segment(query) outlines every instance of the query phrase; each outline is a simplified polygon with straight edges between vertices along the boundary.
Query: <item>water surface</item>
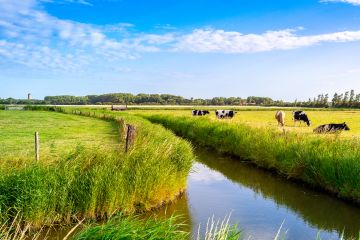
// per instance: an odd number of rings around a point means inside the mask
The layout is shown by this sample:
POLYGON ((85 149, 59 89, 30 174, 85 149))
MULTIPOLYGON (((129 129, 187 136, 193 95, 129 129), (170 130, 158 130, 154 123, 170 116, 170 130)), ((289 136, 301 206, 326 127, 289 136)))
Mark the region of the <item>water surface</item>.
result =
MULTIPOLYGON (((282 233, 286 235, 286 239, 315 239, 318 233, 322 239, 339 239, 343 231, 348 239, 358 237, 360 226, 360 208, 354 205, 336 198, 328 194, 313 189, 301 184, 292 182, 267 171, 258 168, 248 163, 228 157, 222 156, 207 150, 197 150, 198 162, 194 164, 193 169, 188 179, 188 188, 184 197, 170 206, 166 210, 168 214, 174 211, 183 215, 185 219, 192 227, 193 234, 197 233, 199 224, 205 228, 208 219, 214 215, 217 218, 223 218, 231 212, 231 223, 237 223, 243 233, 244 239, 273 239, 282 224, 282 233)), ((165 210, 161 210, 159 214, 164 214, 165 210)))

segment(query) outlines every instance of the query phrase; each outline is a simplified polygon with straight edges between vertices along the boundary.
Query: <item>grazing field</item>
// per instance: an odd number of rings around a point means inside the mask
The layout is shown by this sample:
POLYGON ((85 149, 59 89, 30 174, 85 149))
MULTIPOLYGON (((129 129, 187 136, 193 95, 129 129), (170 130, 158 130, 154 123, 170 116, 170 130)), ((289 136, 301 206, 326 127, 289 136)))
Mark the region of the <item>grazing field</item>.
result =
POLYGON ((274 117, 275 112, 263 111, 239 111, 233 120, 217 120, 214 115, 202 117, 192 117, 190 111, 142 111, 133 111, 134 114, 140 114, 154 123, 159 123, 181 136, 187 137, 198 144, 216 149, 221 152, 237 156, 249 160, 262 167, 274 170, 287 177, 304 181, 314 186, 322 188, 341 197, 360 203, 360 131, 359 126, 360 112, 324 111, 319 112, 311 111, 307 112, 314 125, 332 122, 340 122, 347 121, 352 131, 336 134, 319 135, 312 133, 312 127, 308 127, 303 124, 301 127, 293 127, 288 117, 285 133, 281 127, 277 127, 277 123, 274 117))
MULTIPOLYGON (((346 122, 350 128, 350 131, 344 131, 340 136, 349 137, 360 137, 360 111, 356 110, 330 111, 332 110, 305 110, 313 126, 307 127, 305 123, 296 122, 296 128, 292 119, 292 110, 284 110, 284 111, 286 115, 285 122, 285 130, 298 133, 313 134, 313 129, 320 125, 330 123, 341 123, 346 122)), ((200 116, 200 118, 205 118, 230 124, 246 124, 252 127, 259 128, 274 128, 282 131, 282 128, 279 128, 275 117, 276 110, 266 108, 268 109, 254 110, 255 109, 247 110, 242 110, 238 109, 237 113, 233 119, 228 119, 220 120, 216 119, 215 112, 212 108, 210 111, 210 115, 204 116, 200 116)), ((137 114, 145 116, 154 115, 188 116, 191 116, 191 109, 187 110, 131 110, 131 114, 137 114)), ((228 109, 225 107, 219 107, 216 109, 228 109)), ((200 106, 193 109, 202 109, 200 106)))
POLYGON ((0 123, 2 131, 7 133, 2 136, 4 143, 2 152, 6 157, 8 164, 0 164, 0 221, 10 221, 20 214, 22 221, 28 224, 39 226, 45 224, 64 224, 71 223, 77 219, 97 219, 106 218, 117 212, 129 213, 137 211, 146 211, 172 200, 186 188, 186 179, 191 167, 194 156, 190 144, 176 136, 162 127, 151 123, 139 117, 126 115, 122 116, 126 123, 133 124, 137 130, 136 138, 128 153, 124 153, 124 137, 120 133, 119 119, 109 115, 100 120, 100 115, 89 117, 61 113, 36 111, 12 112, 0 112, 2 117, 0 123), (31 148, 34 128, 44 126, 40 133, 42 143, 40 151, 40 161, 35 163, 33 154, 24 152, 16 144, 22 144, 31 148), (20 157, 22 161, 18 164, 11 164, 12 157, 16 163, 20 157), (29 133, 31 139, 28 143, 24 140, 29 133), (48 156, 45 151, 54 152, 48 156))
POLYGON ((34 158, 34 131, 39 132, 40 136, 41 158, 47 161, 55 161, 67 155, 80 145, 87 149, 97 148, 104 146, 110 149, 114 150, 119 146, 120 142, 118 136, 118 126, 113 122, 108 122, 97 119, 93 119, 59 113, 39 111, 0 111, 0 136, 1 140, 0 151, 0 163, 7 159, 11 160, 18 159, 28 160, 34 158))

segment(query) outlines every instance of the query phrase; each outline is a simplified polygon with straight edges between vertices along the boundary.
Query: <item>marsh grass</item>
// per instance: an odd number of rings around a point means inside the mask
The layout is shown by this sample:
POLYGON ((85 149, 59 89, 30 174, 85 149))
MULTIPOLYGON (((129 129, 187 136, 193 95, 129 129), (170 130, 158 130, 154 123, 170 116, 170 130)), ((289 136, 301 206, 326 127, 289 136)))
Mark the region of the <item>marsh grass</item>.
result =
POLYGON ((199 225, 196 240, 202 240, 200 239, 209 240, 236 240, 240 239, 241 235, 241 232, 237 229, 237 225, 232 225, 229 223, 231 214, 227 216, 221 220, 219 219, 215 220, 214 216, 208 219, 204 236, 202 236, 200 232, 201 230, 201 225, 199 225))
POLYGON ((160 219, 150 218, 146 220, 142 220, 135 216, 127 216, 119 215, 110 220, 104 225, 90 225, 84 230, 77 234, 73 238, 74 240, 93 239, 99 239, 97 240, 106 239, 139 239, 158 240, 162 239, 173 240, 183 240, 189 238, 189 233, 181 230, 183 224, 179 222, 178 217, 174 216, 164 219, 160 219))
MULTIPOLYGON (((172 216, 166 218, 158 219, 155 217, 151 217, 145 220, 135 216, 127 216, 119 215, 102 225, 88 225, 85 229, 74 236, 73 240, 94 239, 115 239, 119 240, 124 239, 137 239, 158 240, 162 239, 171 240, 185 240, 191 238, 191 234, 182 230, 185 224, 181 222, 181 216, 172 215, 172 216)), ((237 230, 237 226, 229 223, 230 216, 229 216, 221 220, 215 220, 214 217, 208 219, 205 235, 200 235, 200 225, 199 227, 199 231, 193 239, 200 240, 238 240, 241 236, 241 232, 237 230)))
POLYGON ((333 135, 326 137, 310 137, 305 134, 294 132, 286 132, 284 133, 273 128, 256 128, 252 127, 247 124, 241 124, 227 123, 223 121, 214 121, 208 118, 199 118, 164 115, 143 115, 148 119, 154 123, 158 123, 172 130, 179 135, 186 137, 203 146, 211 147, 221 152, 237 156, 250 161, 262 167, 274 170, 287 177, 304 181, 314 186, 322 188, 341 197, 355 201, 360 203, 360 140, 356 138, 348 139, 333 135))

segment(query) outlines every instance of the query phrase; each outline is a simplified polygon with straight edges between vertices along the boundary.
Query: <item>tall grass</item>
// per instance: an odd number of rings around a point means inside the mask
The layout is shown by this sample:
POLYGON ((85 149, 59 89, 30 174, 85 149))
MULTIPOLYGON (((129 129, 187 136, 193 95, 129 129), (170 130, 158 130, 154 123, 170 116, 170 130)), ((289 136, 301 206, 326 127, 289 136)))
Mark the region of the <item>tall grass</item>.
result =
POLYGON ((237 225, 232 225, 229 223, 231 214, 230 216, 229 214, 228 216, 221 220, 216 220, 215 221, 214 216, 208 219, 206 226, 206 230, 204 236, 201 236, 200 232, 201 228, 201 225, 199 225, 198 231, 197 235, 196 240, 202 240, 200 239, 209 240, 236 240, 240 239, 241 233, 237 228, 237 225))
MULTIPOLYGON (((191 238, 191 234, 183 230, 185 224, 181 223, 181 217, 175 215, 162 219, 157 219, 153 217, 143 220, 135 216, 126 217, 122 215, 120 215, 113 218, 104 225, 90 225, 73 237, 74 240, 93 239, 115 239, 119 240, 124 239, 137 239, 158 240, 162 239, 171 240, 185 240, 191 238)), ((199 228, 199 232, 193 238, 197 240, 238 240, 241 236, 241 232, 237 230, 237 226, 229 223, 230 215, 222 220, 214 220, 214 217, 209 219, 206 227, 206 231, 204 235, 200 235, 200 225, 199 228)))
POLYGON ((360 141, 357 139, 342 139, 335 136, 325 138, 311 137, 293 132, 287 132, 283 133, 270 128, 253 128, 245 124, 229 124, 222 121, 215 121, 205 118, 179 117, 167 115, 146 115, 145 117, 154 123, 159 123, 172 130, 179 135, 186 137, 201 145, 211 147, 221 152, 237 156, 249 160, 262 167, 275 170, 279 173, 289 178, 298 179, 308 183, 314 186, 322 188, 343 198, 349 199, 360 203, 360 141))
MULTIPOLYGON (((73 149, 70 154, 66 154, 54 164, 44 164, 31 161, 25 165, 0 167, 0 215, 3 221, 14 218, 19 211, 23 215, 23 222, 35 225, 51 224, 55 222, 70 223, 75 219, 84 218, 92 218, 97 219, 106 218, 116 212, 132 213, 138 211, 146 211, 172 200, 186 187, 186 179, 191 167, 194 158, 190 144, 160 126, 156 126, 141 118, 132 116, 121 116, 127 122, 137 126, 137 138, 130 152, 124 153, 122 144, 118 151, 104 146, 97 148, 89 149, 79 146, 73 149)), ((53 108, 49 109, 44 107, 40 110, 50 110, 71 113, 72 109, 53 108)), ((104 120, 121 123, 116 117, 106 116, 104 120)), ((92 117, 105 117, 102 115, 96 115, 92 117)), ((119 134, 119 138, 123 139, 119 134)))
POLYGON ((120 215, 113 218, 103 225, 90 225, 82 231, 74 236, 72 239, 76 240, 95 239, 100 240, 111 239, 115 239, 119 240, 124 239, 137 239, 158 240, 162 239, 171 240, 183 240, 189 238, 189 234, 181 229, 183 224, 179 223, 178 217, 174 216, 164 219, 158 219, 150 218, 146 220, 142 220, 135 216, 130 216, 126 217, 122 215, 120 215))

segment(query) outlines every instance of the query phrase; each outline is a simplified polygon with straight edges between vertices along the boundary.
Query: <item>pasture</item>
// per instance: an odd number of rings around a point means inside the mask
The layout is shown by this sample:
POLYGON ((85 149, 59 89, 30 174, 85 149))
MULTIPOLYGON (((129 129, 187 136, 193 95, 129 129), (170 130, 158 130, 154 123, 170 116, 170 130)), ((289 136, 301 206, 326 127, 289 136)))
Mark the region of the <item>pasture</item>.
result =
MULTIPOLYGON (((292 132, 301 133, 309 135, 313 135, 313 129, 320 125, 330 123, 341 123, 346 122, 351 130, 347 132, 345 131, 341 133, 341 136, 348 138, 356 137, 360 137, 360 111, 356 110, 344 110, 340 111, 338 110, 334 111, 328 110, 304 110, 307 114, 313 125, 308 128, 305 123, 296 122, 296 128, 292 119, 292 110, 287 110, 286 107, 284 111, 286 115, 284 130, 292 132)), ((245 124, 254 128, 267 128, 281 130, 283 129, 279 127, 275 118, 276 109, 268 108, 263 108, 257 111, 255 108, 245 109, 236 109, 237 113, 233 119, 228 119, 218 120, 215 115, 215 111, 212 107, 210 110, 210 115, 197 117, 195 118, 204 118, 229 124, 245 124)), ((191 109, 187 110, 162 110, 158 109, 146 110, 131 110, 130 113, 144 116, 159 115, 167 115, 183 117, 186 116, 191 116, 191 109)), ((198 106, 193 109, 209 109, 207 108, 202 108, 198 106)), ((225 107, 219 107, 216 109, 229 109, 225 107)))
POLYGON ((103 146, 111 150, 115 150, 119 146, 118 127, 114 122, 110 122, 94 119, 58 113, 41 111, 0 111, 0 136, 1 140, 0 151, 0 163, 7 159, 17 159, 28 160, 34 158, 34 132, 39 132, 40 136, 40 143, 41 159, 52 162, 67 155, 74 150, 77 146, 81 146, 87 149, 99 148, 103 146))

